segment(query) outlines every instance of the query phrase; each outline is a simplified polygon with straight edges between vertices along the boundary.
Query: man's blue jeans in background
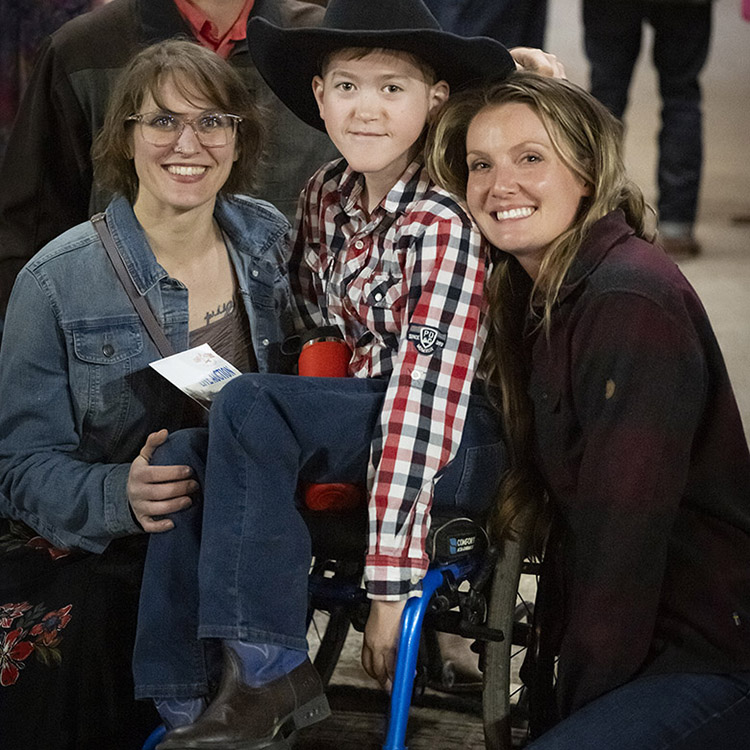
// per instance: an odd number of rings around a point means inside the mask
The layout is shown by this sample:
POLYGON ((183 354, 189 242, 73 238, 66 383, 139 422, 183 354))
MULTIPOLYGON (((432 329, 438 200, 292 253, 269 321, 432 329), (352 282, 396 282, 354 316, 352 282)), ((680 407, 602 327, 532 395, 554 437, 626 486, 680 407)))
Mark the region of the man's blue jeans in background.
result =
POLYGON ((527 746, 527 750, 747 750, 750 746, 750 672, 724 675, 708 674, 670 674, 641 677, 602 696, 582 708, 527 746))
POLYGON ((687 2, 657 2, 646 0, 619 0, 612 2, 583 0, 584 45, 591 68, 591 93, 620 119, 625 112, 633 70, 640 53, 643 24, 647 22, 654 28, 653 60, 658 76, 662 104, 658 172, 659 201, 658 210, 661 224, 682 225, 688 233, 696 218, 703 158, 701 96, 699 75, 707 59, 710 43, 712 19, 710 2, 698 4, 687 2))
MULTIPOLYGON (((252 373, 228 383, 212 406, 209 428, 176 432, 156 453, 153 464, 191 464, 204 491, 204 501, 173 515, 175 529, 151 536, 142 588, 134 664, 137 698, 204 696, 215 679, 217 638, 277 644, 306 651, 307 578, 311 557, 309 532, 297 508, 298 482, 366 482, 371 440, 381 409, 388 382, 380 379, 318 378, 252 373)), ((460 449, 435 486, 433 508, 454 508, 469 516, 482 514, 494 500, 506 460, 499 415, 477 391, 472 394, 460 449)))

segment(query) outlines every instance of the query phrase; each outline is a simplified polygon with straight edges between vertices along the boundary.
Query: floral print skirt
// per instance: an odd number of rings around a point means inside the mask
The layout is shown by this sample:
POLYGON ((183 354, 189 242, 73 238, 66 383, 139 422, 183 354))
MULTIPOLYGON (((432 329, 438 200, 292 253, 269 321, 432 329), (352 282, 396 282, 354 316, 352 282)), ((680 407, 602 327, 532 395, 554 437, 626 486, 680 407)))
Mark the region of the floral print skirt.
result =
POLYGON ((160 720, 150 703, 134 701, 131 660, 140 584, 147 541, 146 535, 113 541, 102 555, 55 548, 22 523, 0 518, 0 722, 3 750, 27 750, 44 747, 59 750, 136 750, 160 720))

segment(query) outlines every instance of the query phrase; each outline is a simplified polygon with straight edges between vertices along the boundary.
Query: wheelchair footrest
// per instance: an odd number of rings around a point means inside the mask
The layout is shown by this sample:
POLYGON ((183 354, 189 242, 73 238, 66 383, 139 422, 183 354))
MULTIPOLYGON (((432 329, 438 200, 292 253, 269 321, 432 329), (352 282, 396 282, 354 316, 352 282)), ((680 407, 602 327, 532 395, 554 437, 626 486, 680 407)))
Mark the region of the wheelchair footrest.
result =
POLYGON ((465 621, 459 612, 453 611, 446 612, 428 613, 425 617, 426 622, 436 631, 454 634, 480 641, 494 641, 499 642, 505 640, 505 634, 500 630, 482 625, 473 624, 465 621))

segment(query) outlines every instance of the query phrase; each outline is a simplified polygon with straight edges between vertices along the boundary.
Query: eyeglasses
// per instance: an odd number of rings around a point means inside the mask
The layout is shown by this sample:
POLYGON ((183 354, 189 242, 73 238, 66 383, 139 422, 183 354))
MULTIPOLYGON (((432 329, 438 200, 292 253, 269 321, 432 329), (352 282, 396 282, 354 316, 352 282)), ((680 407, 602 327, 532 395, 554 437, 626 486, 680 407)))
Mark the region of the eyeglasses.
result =
POLYGON ((205 147, 218 147, 225 146, 232 142, 236 136, 237 128, 242 118, 236 115, 212 112, 204 112, 192 118, 187 118, 181 115, 159 111, 131 115, 125 120, 138 122, 143 139, 149 144, 162 147, 171 145, 179 139, 183 132, 186 125, 191 127, 198 141, 205 147))

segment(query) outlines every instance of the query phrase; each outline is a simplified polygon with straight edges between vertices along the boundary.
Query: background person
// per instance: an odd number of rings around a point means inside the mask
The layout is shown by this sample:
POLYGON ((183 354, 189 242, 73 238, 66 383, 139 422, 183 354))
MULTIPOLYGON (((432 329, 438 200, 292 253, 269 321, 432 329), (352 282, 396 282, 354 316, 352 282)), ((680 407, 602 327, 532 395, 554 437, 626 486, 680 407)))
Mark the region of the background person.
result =
POLYGON ((489 3, 484 0, 425 0, 425 4, 435 16, 443 29, 464 36, 487 36, 495 39, 508 47, 518 47, 543 48, 547 16, 547 0, 495 0, 489 3))
POLYGON ((54 4, 37 0, 26 2, 4 3, 0 30, 0 161, 38 48, 46 37, 70 19, 101 4, 100 0, 60 0, 54 4))
POLYGON ((254 68, 245 39, 247 18, 263 15, 282 26, 315 26, 324 14, 320 4, 298 0, 225 0, 221 3, 208 0, 112 0, 106 6, 71 20, 46 40, 40 51, 0 167, 0 320, 1 326, 13 282, 20 268, 43 244, 107 206, 112 194, 94 180, 90 151, 92 142, 104 119, 108 98, 118 74, 134 54, 148 44, 180 35, 192 39, 223 56, 239 72, 252 96, 265 108, 272 122, 264 161, 258 166, 255 194, 269 201, 292 219, 300 192, 307 178, 322 162, 336 154, 325 136, 302 124, 274 97, 254 68))
POLYGON ((645 235, 646 208, 640 190, 626 177, 621 156, 621 128, 608 112, 584 91, 566 82, 518 74, 501 83, 451 99, 441 112, 428 143, 428 164, 439 183, 454 191, 464 190, 469 210, 498 254, 489 287, 492 329, 485 352, 490 378, 502 387, 506 428, 517 482, 505 484, 497 527, 506 528, 524 507, 541 514, 543 498, 534 490, 537 471, 543 480, 553 518, 538 599, 543 651, 559 655, 555 694, 561 723, 529 746, 537 750, 584 748, 695 750, 708 747, 743 748, 750 737, 750 458, 737 406, 717 342, 700 301, 677 267, 645 235))
MULTIPOLYGON (((160 516, 189 506, 196 484, 187 466, 150 467, 149 457, 170 431, 203 422, 191 401, 147 365, 160 356, 118 278, 91 223, 84 222, 48 244, 21 271, 13 291, 0 356, 0 534, 0 637, 5 637, 2 658, 2 741, 4 750, 51 747, 61 750, 133 750, 159 720, 151 705, 134 702, 130 663, 141 574, 148 533, 164 531, 174 524, 160 516)), ((133 281, 176 351, 205 342, 242 370, 278 370, 284 366, 280 349, 289 294, 284 267, 288 251, 288 222, 271 204, 231 193, 250 189, 263 144, 258 109, 241 78, 218 55, 190 42, 168 41, 142 51, 127 67, 113 96, 93 155, 98 179, 117 195, 106 209, 106 222, 133 281)))
POLYGON ((658 189, 659 239, 666 251, 676 256, 697 255, 701 249, 694 236, 694 226, 697 213, 703 161, 703 123, 699 77, 708 57, 712 26, 711 0, 614 0, 606 4, 599 0, 583 0, 584 48, 590 64, 590 91, 619 119, 625 114, 632 73, 640 52, 644 24, 653 27, 653 62, 657 72, 662 105, 657 174, 658 189))

